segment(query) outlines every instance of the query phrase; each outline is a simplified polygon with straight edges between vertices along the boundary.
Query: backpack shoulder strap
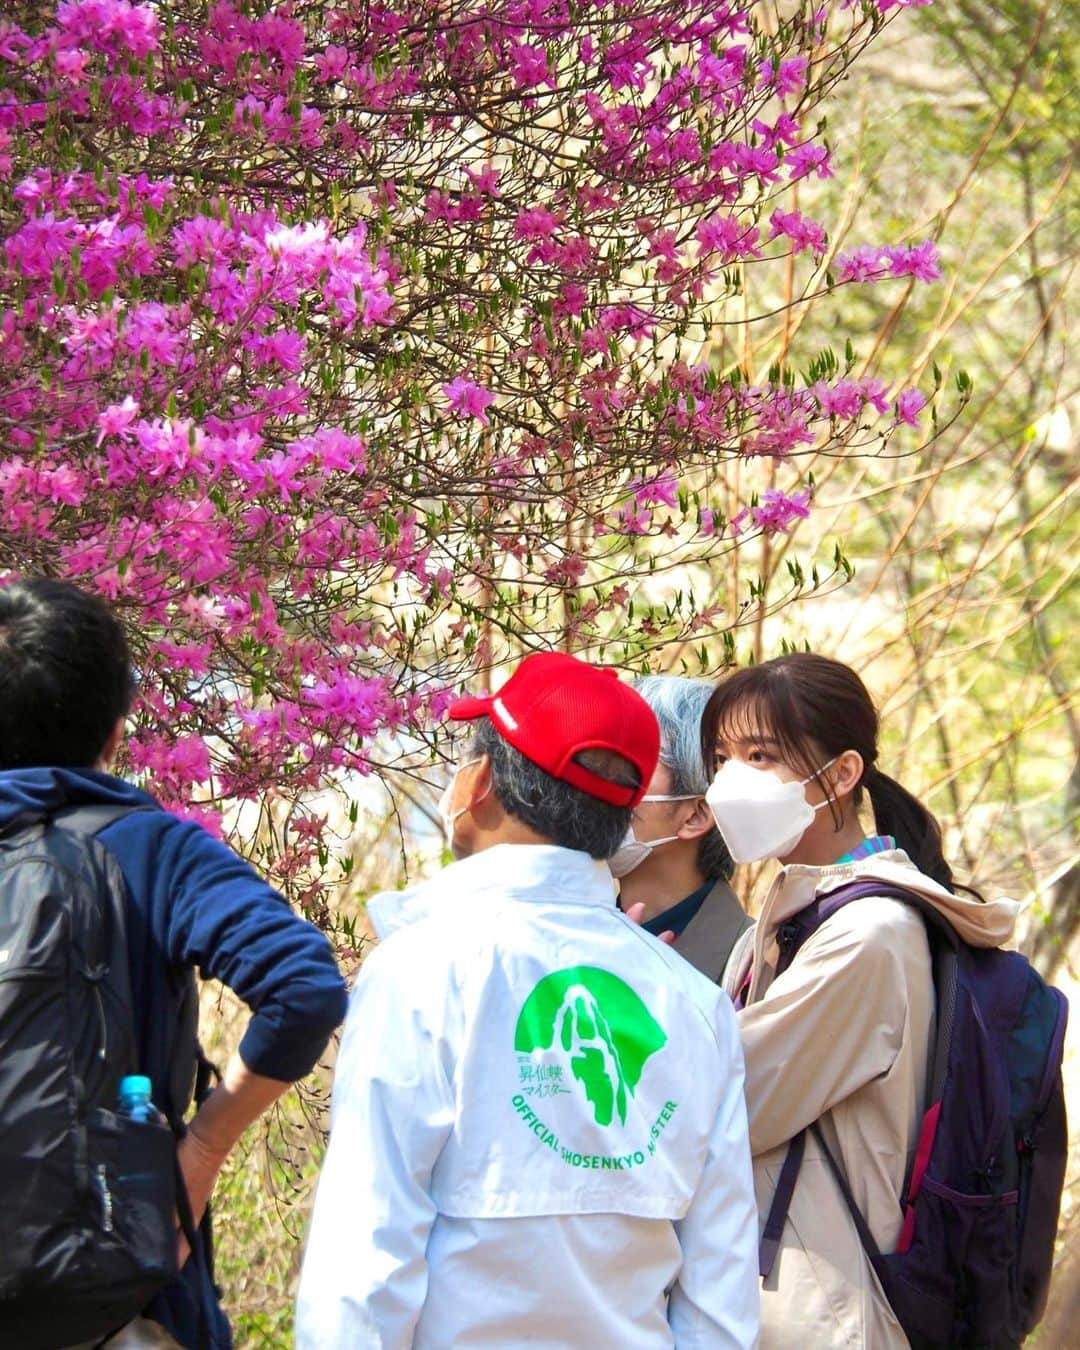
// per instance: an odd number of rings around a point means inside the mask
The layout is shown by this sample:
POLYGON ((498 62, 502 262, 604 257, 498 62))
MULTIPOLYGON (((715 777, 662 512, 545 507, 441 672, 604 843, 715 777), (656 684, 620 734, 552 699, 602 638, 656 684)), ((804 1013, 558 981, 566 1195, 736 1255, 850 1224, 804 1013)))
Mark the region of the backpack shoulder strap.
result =
MULTIPOLYGON (((930 940, 937 1010, 936 1033, 927 1064, 927 1102, 938 1101, 943 1091, 952 1034, 957 980, 957 954, 961 941, 952 926, 923 896, 898 884, 867 878, 850 883, 819 897, 781 926, 777 936, 780 949, 777 974, 787 970, 801 946, 827 919, 852 902, 863 898, 880 897, 896 899, 919 911, 926 923, 930 940)), ((790 1142, 759 1247, 759 1272, 764 1280, 773 1267, 805 1150, 805 1131, 801 1131, 790 1142)), ((810 1125, 846 1203, 867 1256, 876 1268, 882 1257, 843 1172, 827 1144, 817 1121, 810 1125)))
POLYGON ((867 1222, 855 1200, 845 1173, 829 1147, 818 1121, 809 1127, 822 1151, 828 1166, 841 1192, 854 1223, 862 1246, 872 1265, 877 1269, 882 1255, 867 1222))
POLYGON ((959 947, 960 939, 947 919, 920 893, 896 883, 870 878, 863 878, 841 886, 816 898, 802 910, 780 925, 777 936, 780 953, 777 969, 778 974, 786 970, 805 941, 832 916, 852 902, 865 898, 888 898, 895 899, 918 911, 933 933, 940 936, 955 950, 959 947))
MULTIPOLYGON (((217 1071, 204 1056, 197 1036, 198 1014, 198 996, 193 972, 186 972, 179 993, 179 1011, 168 1057, 172 1068, 166 1088, 168 1100, 158 1103, 178 1137, 183 1131, 183 1118, 193 1097, 197 1104, 208 1094, 209 1074, 217 1071)), ((85 837, 95 836, 115 821, 129 814, 158 811, 157 807, 147 804, 130 805, 104 803, 64 808, 52 817, 52 822, 59 827, 85 837)))
POLYGON ((774 1264, 804 1155, 806 1130, 801 1130, 789 1143, 776 1188, 766 1219, 759 1245, 759 1273, 763 1281, 770 1274, 774 1264))
MULTIPOLYGON (((197 1038, 198 1008, 197 989, 193 973, 185 972, 178 990, 179 1011, 168 1049, 168 1062, 172 1066, 165 1089, 168 1099, 158 1103, 178 1137, 183 1131, 182 1121, 192 1096, 192 1083, 196 1078, 195 1100, 206 1094, 204 1060, 197 1038)), ((160 809, 148 804, 129 805, 113 803, 101 803, 62 808, 48 819, 55 826, 83 838, 93 838, 115 821, 130 814, 154 812, 160 809)), ((110 890, 114 913, 113 922, 117 924, 121 933, 127 933, 123 902, 126 886, 110 890)))
POLYGON ((901 884, 869 878, 865 878, 838 888, 821 899, 821 922, 847 904, 856 899, 875 897, 895 899, 918 911, 934 932, 945 938, 953 948, 958 948, 961 940, 950 922, 928 899, 919 892, 901 884))

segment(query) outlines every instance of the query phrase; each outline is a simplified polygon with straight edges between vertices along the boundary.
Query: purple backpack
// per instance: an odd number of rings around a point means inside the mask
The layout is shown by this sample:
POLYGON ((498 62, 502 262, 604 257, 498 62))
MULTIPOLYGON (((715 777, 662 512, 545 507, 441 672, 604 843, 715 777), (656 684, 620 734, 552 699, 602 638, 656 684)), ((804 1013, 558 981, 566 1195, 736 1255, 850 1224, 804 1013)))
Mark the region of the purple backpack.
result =
MULTIPOLYGON (((935 1041, 929 1058, 926 1108, 903 1194, 903 1221, 897 1248, 889 1254, 879 1251, 843 1174, 816 1124, 811 1126, 848 1206, 862 1242, 892 1308, 914 1350, 972 1347, 997 1350, 1018 1346, 1039 1321, 1046 1303, 1067 1153, 1067 1132, 1061 1066, 1068 1005, 1061 992, 1046 985, 1020 953, 969 946, 925 898, 900 886, 869 880, 843 886, 818 899, 779 928, 779 973, 787 969, 803 942, 840 908, 861 898, 888 896, 918 909, 925 920, 932 956, 937 1015, 935 1041)), ((791 1141, 762 1237, 759 1272, 766 1277, 774 1262, 805 1148, 805 1130, 791 1141)))

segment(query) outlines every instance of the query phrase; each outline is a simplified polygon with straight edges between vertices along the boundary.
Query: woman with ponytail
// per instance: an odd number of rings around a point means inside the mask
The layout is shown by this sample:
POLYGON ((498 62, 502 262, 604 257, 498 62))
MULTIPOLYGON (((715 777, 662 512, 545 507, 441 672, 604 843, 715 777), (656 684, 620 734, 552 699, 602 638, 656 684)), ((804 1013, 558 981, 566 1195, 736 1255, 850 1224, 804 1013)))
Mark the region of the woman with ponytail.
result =
POLYGON ((923 1112, 927 1064, 934 1019, 934 990, 928 941, 921 914, 886 891, 895 885, 916 892, 941 911, 967 943, 997 947, 1011 934, 1016 907, 1010 900, 984 904, 972 893, 957 896, 937 823, 920 801, 878 767, 878 714, 860 676, 838 661, 798 652, 738 671, 721 681, 706 707, 702 726, 703 752, 713 779, 706 799, 733 858, 741 864, 775 857, 783 864, 762 905, 753 940, 729 990, 737 1001, 746 1062, 746 1093, 760 1220, 779 1213, 762 1248, 762 1350, 903 1349, 909 1343, 882 1293, 825 1150, 833 1156, 881 1252, 894 1251, 902 1222, 901 1193, 923 1112), (882 881, 886 895, 868 894, 831 914, 794 953, 783 951, 790 921, 820 896, 853 882, 882 881), (786 1212, 773 1204, 792 1142, 807 1131, 786 1212), (864 830, 859 811, 868 798, 874 830, 864 830))

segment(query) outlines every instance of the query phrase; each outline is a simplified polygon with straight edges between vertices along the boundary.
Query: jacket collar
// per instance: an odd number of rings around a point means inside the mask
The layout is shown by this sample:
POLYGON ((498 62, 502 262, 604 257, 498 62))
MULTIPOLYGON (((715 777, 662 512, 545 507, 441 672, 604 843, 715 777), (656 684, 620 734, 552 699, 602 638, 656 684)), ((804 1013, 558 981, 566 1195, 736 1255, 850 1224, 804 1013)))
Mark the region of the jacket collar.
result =
POLYGON ((851 862, 820 866, 793 864, 780 868, 764 900, 758 921, 758 941, 771 941, 780 925, 809 905, 816 897, 825 895, 840 886, 873 877, 891 881, 922 891, 926 889, 945 894, 944 889, 918 871, 901 849, 876 854, 851 862))
POLYGON ((560 903, 615 908, 615 884, 606 863, 592 859, 588 854, 552 845, 501 844, 448 865, 434 877, 399 891, 382 892, 368 899, 367 914, 380 939, 448 904, 464 903, 486 896, 522 902, 560 903))
POLYGON ((674 943, 675 950, 712 981, 719 982, 731 953, 741 934, 753 924, 727 882, 720 878, 711 889, 700 908, 674 943))

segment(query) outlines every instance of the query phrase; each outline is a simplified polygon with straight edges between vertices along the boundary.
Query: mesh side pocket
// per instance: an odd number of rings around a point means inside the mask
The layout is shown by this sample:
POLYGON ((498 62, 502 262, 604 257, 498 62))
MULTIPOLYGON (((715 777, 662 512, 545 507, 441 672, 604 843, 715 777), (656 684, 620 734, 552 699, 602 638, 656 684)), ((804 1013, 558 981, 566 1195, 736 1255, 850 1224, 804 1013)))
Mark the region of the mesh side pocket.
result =
POLYGON ((176 1138, 165 1122, 136 1122, 101 1109, 93 1113, 89 1125, 91 1168, 91 1186, 100 1207, 100 1221, 103 1234, 111 1238, 118 1262, 130 1262, 132 1277, 163 1282, 176 1274, 175 1175, 176 1138))

